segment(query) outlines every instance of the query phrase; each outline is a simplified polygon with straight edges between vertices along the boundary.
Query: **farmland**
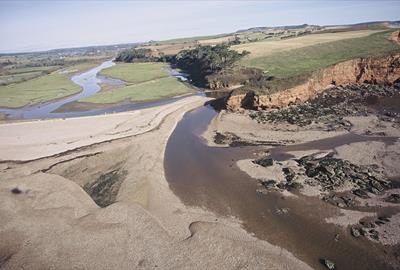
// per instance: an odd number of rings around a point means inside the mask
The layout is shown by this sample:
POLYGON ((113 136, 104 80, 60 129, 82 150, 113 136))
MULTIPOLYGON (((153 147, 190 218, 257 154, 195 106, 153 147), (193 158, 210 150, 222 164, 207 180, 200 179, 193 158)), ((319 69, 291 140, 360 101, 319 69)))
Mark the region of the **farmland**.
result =
POLYGON ((327 66, 343 61, 358 57, 379 55, 400 50, 398 45, 388 40, 389 31, 379 32, 368 30, 362 31, 310 35, 289 40, 252 43, 243 45, 235 46, 236 50, 247 50, 251 52, 250 56, 242 61, 243 65, 262 69, 270 75, 280 78, 286 78, 306 74, 327 66))

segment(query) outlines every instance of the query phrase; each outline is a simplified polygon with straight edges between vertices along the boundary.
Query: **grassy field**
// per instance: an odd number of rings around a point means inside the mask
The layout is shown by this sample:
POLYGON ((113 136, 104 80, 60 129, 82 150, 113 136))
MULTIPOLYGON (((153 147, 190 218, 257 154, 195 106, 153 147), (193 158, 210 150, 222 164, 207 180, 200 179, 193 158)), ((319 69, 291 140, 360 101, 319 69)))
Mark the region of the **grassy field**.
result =
POLYGON ((123 87, 100 92, 92 96, 80 100, 81 102, 102 103, 100 104, 115 103, 127 100, 137 102, 154 100, 184 94, 189 92, 190 88, 175 78, 169 76, 166 70, 168 66, 162 63, 130 63, 128 64, 120 64, 104 70, 103 74, 126 81, 129 84, 123 87))
POLYGON ((12 108, 21 107, 30 104, 34 104, 68 96, 80 92, 81 88, 70 80, 70 77, 77 72, 86 70, 98 64, 99 63, 85 63, 70 67, 69 67, 65 73, 60 73, 59 71, 55 71, 50 74, 42 76, 25 81, 4 86, 0 86, 0 107, 8 107, 12 108))
POLYGON ((203 36, 199 36, 184 38, 179 38, 166 40, 160 41, 153 41, 149 44, 154 45, 161 45, 170 44, 187 43, 199 41, 211 40, 221 38, 229 35, 225 34, 220 34, 218 35, 203 36))
POLYGON ((111 103, 115 103, 127 100, 132 101, 138 102, 155 100, 179 95, 184 94, 189 92, 191 90, 186 85, 180 82, 174 77, 167 77, 130 85, 124 87, 115 89, 108 91, 100 92, 94 95, 80 100, 82 102, 99 103, 104 104, 111 103))
POLYGON ((293 38, 281 40, 268 40, 256 42, 237 45, 233 46, 232 48, 240 52, 245 50, 250 52, 249 58, 244 61, 250 61, 256 58, 267 56, 280 52, 304 47, 336 41, 346 39, 364 37, 372 34, 378 32, 373 30, 362 30, 360 31, 354 31, 335 33, 314 34, 293 38))
POLYGON ((0 85, 6 85, 14 83, 16 83, 28 80, 44 75, 48 74, 60 68, 60 66, 47 66, 43 67, 25 67, 21 68, 3 69, 0 70, 0 85))
POLYGON ((257 52, 242 62, 243 65, 259 68, 278 78, 285 78, 303 75, 339 62, 359 57, 379 55, 395 51, 400 51, 400 46, 388 40, 390 31, 376 32, 368 30, 364 31, 347 32, 330 34, 312 35, 271 43, 284 43, 280 48, 278 44, 270 45, 265 42, 259 42, 265 44, 263 51, 259 44, 255 43, 247 44, 251 46, 255 45, 257 52))
POLYGON ((147 81, 165 77, 169 76, 167 71, 168 65, 163 63, 134 63, 136 64, 128 63, 120 63, 112 67, 105 69, 100 72, 101 75, 107 76, 115 78, 131 83, 135 84, 147 81))

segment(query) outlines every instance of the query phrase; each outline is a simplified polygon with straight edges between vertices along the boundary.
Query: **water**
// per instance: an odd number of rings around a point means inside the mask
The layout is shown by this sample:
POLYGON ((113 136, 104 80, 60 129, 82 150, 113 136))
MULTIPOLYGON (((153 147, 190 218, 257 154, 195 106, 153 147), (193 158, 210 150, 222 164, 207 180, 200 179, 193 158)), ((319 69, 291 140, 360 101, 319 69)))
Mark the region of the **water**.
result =
MULTIPOLYGON (((203 107, 191 112, 187 113, 174 130, 167 144, 164 164, 166 177, 173 192, 187 205, 203 207, 223 216, 235 216, 241 220, 245 229, 260 238, 287 249, 296 256, 316 269, 326 269, 320 262, 321 257, 333 260, 339 269, 392 269, 386 261, 385 256, 386 247, 374 243, 364 238, 356 239, 346 232, 334 225, 325 223, 324 218, 337 213, 337 208, 325 203, 318 198, 306 197, 299 194, 298 198, 284 197, 278 192, 272 192, 265 195, 256 193, 258 185, 256 180, 250 177, 236 166, 236 161, 247 158, 253 158, 254 152, 265 151, 265 147, 234 147, 224 148, 207 146, 199 135, 203 132, 216 113, 210 107, 203 107), (288 208, 290 212, 286 215, 277 213, 277 209, 288 208), (335 240, 335 234, 340 234, 340 241, 335 240)), ((322 141, 316 144, 317 149, 324 149, 362 140, 357 136, 348 136, 322 141)), ((297 147, 289 146, 287 150, 304 150, 315 149, 312 144, 304 144, 297 147)), ((284 148, 280 147, 272 153, 285 153, 284 148)), ((370 140, 376 140, 381 139, 376 137, 370 140)))
MULTIPOLYGON (((109 85, 120 86, 125 84, 125 82, 120 80, 103 76, 98 74, 103 69, 114 66, 116 64, 111 60, 104 62, 100 65, 85 72, 76 75, 71 78, 73 82, 82 87, 82 91, 79 93, 68 97, 39 104, 25 106, 25 107, 13 109, 0 108, 0 113, 5 113, 9 119, 36 119, 59 118, 64 118, 96 115, 108 113, 114 113, 134 110, 158 106, 171 103, 188 96, 193 95, 200 95, 200 93, 192 94, 160 100, 148 102, 133 103, 129 102, 124 102, 99 108, 89 109, 82 111, 77 111, 55 112, 60 108, 66 105, 77 101, 85 97, 91 96, 101 90, 100 84, 104 83, 109 85)), ((184 74, 174 72, 175 76, 184 76, 184 74)))

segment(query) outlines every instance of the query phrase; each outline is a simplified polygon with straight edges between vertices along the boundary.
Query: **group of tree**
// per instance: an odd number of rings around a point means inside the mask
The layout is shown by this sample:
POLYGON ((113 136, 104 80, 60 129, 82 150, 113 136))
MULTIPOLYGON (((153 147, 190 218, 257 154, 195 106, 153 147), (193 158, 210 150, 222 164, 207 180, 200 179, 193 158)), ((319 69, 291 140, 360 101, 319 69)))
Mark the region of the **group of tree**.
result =
POLYGON ((134 62, 145 62, 156 61, 160 60, 157 57, 153 57, 151 49, 143 48, 130 48, 132 49, 127 49, 120 52, 116 58, 115 60, 119 62, 125 62, 129 63, 134 62))
POLYGON ((173 62, 177 67, 188 73, 194 82, 200 85, 204 84, 206 76, 210 75, 231 67, 240 59, 249 54, 246 50, 241 53, 230 49, 228 45, 222 44, 221 45, 209 46, 200 46, 194 49, 181 51, 174 57, 173 62))

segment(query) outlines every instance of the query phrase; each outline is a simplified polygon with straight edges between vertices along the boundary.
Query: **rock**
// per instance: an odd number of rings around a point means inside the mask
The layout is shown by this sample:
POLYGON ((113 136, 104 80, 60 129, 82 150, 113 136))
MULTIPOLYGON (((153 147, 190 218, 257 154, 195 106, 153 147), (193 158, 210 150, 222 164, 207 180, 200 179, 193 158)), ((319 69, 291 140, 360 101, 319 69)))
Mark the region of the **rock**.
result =
MULTIPOLYGON (((261 123, 277 123, 284 122, 302 127, 318 123, 320 127, 326 130, 350 130, 352 126, 350 122, 343 118, 347 116, 366 116, 372 112, 378 115, 381 120, 400 123, 400 114, 389 110, 369 110, 370 106, 375 104, 382 97, 392 96, 400 92, 396 87, 383 87, 378 85, 364 84, 362 85, 351 85, 344 87, 333 87, 321 93, 311 100, 302 104, 287 104, 287 106, 278 110, 260 111, 252 114, 252 118, 261 123), (375 102, 372 105, 371 100, 375 102)), ((255 95, 253 92, 249 92, 241 97, 242 108, 247 108, 252 110, 265 108, 261 103, 266 101, 265 97, 255 95)))
POLYGON ((328 259, 323 259, 322 261, 325 266, 329 269, 331 270, 335 269, 335 263, 332 261, 328 259))
POLYGON ((369 237, 373 239, 374 240, 378 241, 379 239, 379 233, 375 230, 373 229, 369 231, 369 237))
POLYGON ((17 187, 14 188, 10 191, 14 194, 20 194, 23 192, 17 187))
POLYGON ((241 103, 241 107, 244 109, 253 110, 257 110, 259 104, 258 103, 258 96, 253 92, 255 91, 248 91, 242 100, 241 103))
POLYGON ((357 238, 360 237, 361 233, 359 229, 355 227, 352 227, 351 229, 351 233, 353 237, 357 238))
POLYGON ((225 144, 226 142, 226 136, 218 132, 216 132, 214 136, 214 142, 217 144, 225 144))
POLYGON ((273 159, 268 157, 264 157, 257 159, 252 162, 256 164, 257 164, 264 167, 272 166, 273 164, 273 159))
POLYGON ((385 198, 386 203, 387 202, 394 203, 400 203, 400 194, 391 194, 385 198))
POLYGON ((282 183, 278 183, 276 186, 280 189, 285 189, 286 188, 286 184, 281 182, 282 183))
POLYGON ((289 209, 287 208, 280 208, 276 209, 276 214, 280 215, 284 214, 288 214, 289 209))
POLYGON ((373 222, 363 221, 358 222, 364 227, 367 228, 374 228, 376 227, 374 223, 373 222))
POLYGON ((274 180, 264 180, 266 181, 262 181, 262 184, 265 188, 270 189, 275 188, 276 186, 276 181, 274 180))
POLYGON ((307 168, 306 172, 304 173, 309 177, 316 177, 319 173, 319 171, 314 168, 310 167, 312 168, 307 168))
POLYGON ((378 195, 380 193, 378 189, 377 191, 377 189, 373 187, 369 187, 369 191, 374 194, 378 195))
POLYGON ((378 217, 379 220, 386 222, 390 222, 390 219, 387 217, 378 217))
POLYGON ((369 198, 369 197, 366 191, 365 191, 361 189, 357 189, 352 191, 354 195, 355 195, 361 198, 369 198))
POLYGON ((303 186, 301 183, 297 182, 291 182, 287 184, 286 187, 290 189, 294 189, 297 190, 302 188, 303 186))
POLYGON ((293 170, 294 169, 288 168, 290 167, 286 167, 282 169, 282 170, 285 175, 285 177, 287 182, 291 182, 294 178, 296 174, 295 173, 293 170))

